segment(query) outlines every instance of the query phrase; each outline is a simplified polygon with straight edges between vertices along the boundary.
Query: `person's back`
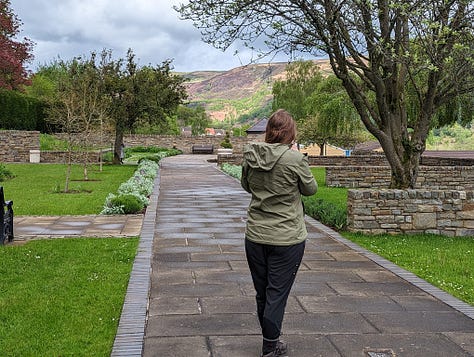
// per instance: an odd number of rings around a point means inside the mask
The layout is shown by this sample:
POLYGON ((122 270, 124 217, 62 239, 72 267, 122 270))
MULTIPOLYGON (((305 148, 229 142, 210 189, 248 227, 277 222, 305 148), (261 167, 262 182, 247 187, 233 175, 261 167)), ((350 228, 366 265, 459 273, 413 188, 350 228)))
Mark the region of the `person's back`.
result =
POLYGON ((297 151, 291 150, 296 136, 296 125, 290 114, 283 110, 278 110, 269 118, 266 131, 265 143, 254 143, 245 147, 244 152, 241 183, 243 188, 253 195, 248 210, 245 240, 245 247, 247 259, 256 292, 257 313, 263 336, 262 351, 261 357, 285 356, 287 352, 287 344, 279 340, 286 302, 304 253, 305 241, 307 234, 304 218, 304 210, 300 195, 311 195, 317 192, 317 185, 310 171, 307 158, 297 151))
POLYGON ((246 237, 255 242, 264 244, 285 245, 290 245, 299 243, 307 237, 304 222, 304 213, 300 195, 311 195, 316 192, 317 186, 311 173, 308 169, 308 159, 298 151, 291 150, 287 144, 254 143, 245 147, 244 152, 244 162, 242 180, 242 187, 252 194, 252 200, 248 212, 248 221, 246 237))

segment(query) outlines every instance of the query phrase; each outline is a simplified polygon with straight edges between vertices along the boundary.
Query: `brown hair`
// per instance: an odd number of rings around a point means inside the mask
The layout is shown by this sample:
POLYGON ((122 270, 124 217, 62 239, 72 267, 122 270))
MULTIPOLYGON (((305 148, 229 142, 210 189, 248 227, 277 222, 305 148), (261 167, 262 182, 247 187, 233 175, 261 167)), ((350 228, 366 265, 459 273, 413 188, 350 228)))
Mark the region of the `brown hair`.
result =
POLYGON ((282 109, 279 109, 271 115, 266 126, 265 143, 273 143, 292 144, 296 137, 296 124, 294 120, 290 114, 286 111, 282 109))

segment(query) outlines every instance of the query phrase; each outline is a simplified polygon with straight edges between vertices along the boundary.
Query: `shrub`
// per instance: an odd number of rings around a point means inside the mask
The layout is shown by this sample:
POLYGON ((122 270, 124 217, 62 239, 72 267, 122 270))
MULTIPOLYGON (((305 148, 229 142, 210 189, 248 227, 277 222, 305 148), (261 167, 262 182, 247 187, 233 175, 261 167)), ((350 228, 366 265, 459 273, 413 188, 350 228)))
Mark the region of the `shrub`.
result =
POLYGON ((163 158, 159 155, 148 155, 143 157, 142 157, 138 160, 138 164, 139 164, 146 160, 147 161, 152 161, 157 163, 163 158))
POLYGON ((0 182, 2 182, 6 180, 11 179, 15 177, 15 175, 2 164, 0 164, 0 182))
POLYGON ((223 171, 229 175, 240 180, 241 179, 242 167, 238 165, 228 164, 230 163, 224 163, 221 167, 222 171, 223 171))
POLYGON ((167 153, 167 156, 171 156, 176 155, 181 153, 181 151, 177 149, 171 149, 153 146, 133 146, 135 147, 126 148, 126 151, 133 152, 137 152, 156 153, 160 153, 164 152, 167 153))
POLYGON ((45 116, 44 112, 45 104, 38 100, 25 94, 16 91, 1 89, 0 87, 0 128, 11 130, 44 130, 46 129, 44 120, 45 116))
POLYGON ((108 163, 112 163, 114 158, 114 154, 113 151, 102 152, 102 158, 103 162, 108 163))
POLYGON ((139 212, 149 204, 148 197, 153 191, 154 180, 158 171, 158 163, 151 161, 142 161, 132 177, 127 181, 121 184, 116 195, 110 193, 105 200, 105 203, 103 208, 101 214, 120 214, 135 213, 139 212))
POLYGON ((347 214, 346 209, 342 209, 336 205, 330 202, 325 201, 321 199, 316 199, 309 197, 302 197, 305 208, 305 213, 314 218, 318 220, 323 224, 329 226, 338 230, 344 230, 347 225, 347 214))
POLYGON ((125 214, 130 214, 137 213, 143 210, 145 206, 138 197, 132 194, 122 194, 115 196, 111 197, 110 202, 111 207, 121 207, 121 208, 125 214))
POLYGON ((220 144, 220 145, 222 148, 231 149, 233 146, 230 141, 230 136, 229 132, 227 132, 225 137, 223 141, 220 144))
POLYGON ((133 176, 128 180, 120 185, 118 191, 117 195, 109 194, 107 197, 101 214, 123 214, 140 212, 143 208, 147 206, 149 202, 148 197, 153 192, 154 180, 158 171, 158 164, 152 161, 145 160, 140 163, 133 176))

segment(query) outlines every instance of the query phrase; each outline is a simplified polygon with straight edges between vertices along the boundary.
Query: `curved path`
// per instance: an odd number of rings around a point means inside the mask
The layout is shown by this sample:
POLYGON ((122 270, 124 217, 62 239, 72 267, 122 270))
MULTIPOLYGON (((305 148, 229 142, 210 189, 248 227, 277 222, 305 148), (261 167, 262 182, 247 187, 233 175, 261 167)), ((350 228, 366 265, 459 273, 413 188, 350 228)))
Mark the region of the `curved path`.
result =
MULTIPOLYGON (((216 165, 206 162, 206 156, 182 156, 163 159, 150 206, 144 218, 138 255, 135 261, 112 356, 235 357, 258 356, 261 341, 255 313, 254 292, 244 254, 243 241, 248 194, 241 189, 239 182, 217 170, 216 165)), ((431 356, 474 356, 474 308, 458 300, 383 259, 358 247, 313 219, 307 218, 309 236, 302 266, 289 299, 283 329, 292 357, 325 356, 431 356)))

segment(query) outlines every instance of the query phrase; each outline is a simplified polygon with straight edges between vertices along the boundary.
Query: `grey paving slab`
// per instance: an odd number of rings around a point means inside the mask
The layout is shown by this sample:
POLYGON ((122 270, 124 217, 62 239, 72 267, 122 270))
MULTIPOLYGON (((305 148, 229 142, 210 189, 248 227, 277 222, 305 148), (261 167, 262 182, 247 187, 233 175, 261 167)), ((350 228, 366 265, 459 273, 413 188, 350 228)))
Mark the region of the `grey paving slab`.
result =
MULTIPOLYGON (((139 306, 145 305, 146 322, 141 327, 141 356, 206 357, 250 357, 259 355, 261 339, 255 312, 254 291, 246 262, 243 243, 246 211, 249 197, 235 180, 217 170, 215 164, 206 161, 208 156, 183 156, 164 159, 161 164, 159 183, 159 197, 152 226, 145 227, 153 233, 152 247, 148 245, 149 281, 146 294, 141 291, 139 306)), ((474 356, 474 313, 469 306, 394 265, 346 240, 333 231, 310 218, 306 218, 309 233, 304 260, 288 301, 283 328, 291 357, 374 356, 474 356)), ((128 325, 115 340, 121 341, 130 340, 129 346, 123 344, 115 351, 135 351, 141 326, 128 325)))
POLYGON ((384 334, 330 335, 328 338, 332 343, 340 352, 342 356, 368 356, 367 352, 371 351, 383 353, 381 357, 387 356, 422 357, 450 357, 473 356, 470 353, 462 348, 457 344, 440 334, 422 334, 402 333, 400 334, 384 334), (360 351, 360 354, 355 354, 354 351, 360 351))
POLYGON ((298 299, 305 311, 311 313, 322 313, 326 312, 333 313, 354 312, 363 313, 363 312, 370 313, 376 313, 392 311, 397 312, 405 311, 403 306, 394 301, 389 297, 385 296, 371 297, 343 296, 335 295, 330 295, 328 296, 299 296, 298 299))
POLYGON ((152 357, 170 357, 174 356, 201 357, 209 357, 207 337, 201 336, 187 336, 185 337, 163 337, 159 338, 147 337, 144 342, 144 355, 152 357))
POLYGON ((185 317, 181 316, 160 316, 159 318, 149 319, 147 327, 147 337, 166 336, 166 337, 177 336, 210 336, 229 335, 234 336, 238 340, 239 336, 252 335, 258 335, 259 331, 257 319, 254 314, 237 314, 221 314, 207 315, 203 314, 199 315, 192 314, 185 317))

